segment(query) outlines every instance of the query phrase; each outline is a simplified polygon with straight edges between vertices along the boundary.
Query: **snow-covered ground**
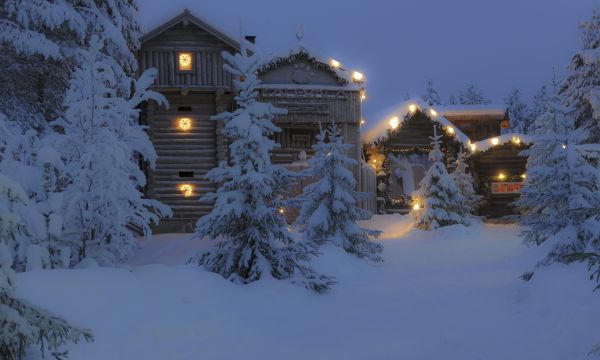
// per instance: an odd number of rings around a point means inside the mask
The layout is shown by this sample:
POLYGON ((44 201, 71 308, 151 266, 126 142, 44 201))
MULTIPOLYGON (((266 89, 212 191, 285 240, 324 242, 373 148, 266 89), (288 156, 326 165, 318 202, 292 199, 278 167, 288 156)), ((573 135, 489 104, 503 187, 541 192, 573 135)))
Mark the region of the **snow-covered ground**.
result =
POLYGON ((600 338, 600 294, 593 294, 584 265, 555 266, 538 271, 530 283, 523 282, 517 277, 541 257, 538 249, 528 249, 521 245, 517 226, 480 224, 469 227, 455 226, 431 232, 413 231, 410 217, 398 215, 375 216, 367 225, 386 231, 381 240, 384 244, 384 264, 371 264, 345 254, 337 248, 326 247, 314 267, 337 277, 339 284, 328 294, 318 295, 284 281, 266 280, 241 287, 191 265, 182 265, 189 254, 209 245, 189 240, 189 235, 162 235, 141 243, 141 248, 131 260, 131 269, 101 268, 31 272, 18 275, 18 295, 57 313, 76 324, 91 328, 96 338, 96 343, 74 345, 69 348, 72 360, 257 359, 377 359, 536 360, 581 359, 600 338))

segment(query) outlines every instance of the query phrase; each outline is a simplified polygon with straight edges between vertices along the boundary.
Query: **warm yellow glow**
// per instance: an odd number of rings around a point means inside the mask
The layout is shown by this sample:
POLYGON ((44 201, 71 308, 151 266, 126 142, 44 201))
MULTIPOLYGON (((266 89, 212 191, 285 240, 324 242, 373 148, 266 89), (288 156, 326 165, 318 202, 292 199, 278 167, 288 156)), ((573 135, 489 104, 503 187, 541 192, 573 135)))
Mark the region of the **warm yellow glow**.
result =
POLYGON ((178 55, 179 70, 182 71, 191 71, 192 69, 192 62, 193 64, 192 57, 192 53, 190 52, 180 52, 178 55))
POLYGON ((178 121, 178 128, 183 131, 189 131, 192 127, 192 122, 190 118, 184 117, 185 118, 180 118, 178 121))
POLYGON ((521 142, 520 138, 515 136, 512 138, 512 142, 517 145, 519 145, 521 142))
POLYGON ((498 179, 501 180, 502 180, 506 179, 506 175, 503 173, 499 173, 498 175, 498 179))
POLYGON ((418 108, 416 104, 410 104, 409 106, 409 110, 411 113, 415 113, 416 112, 418 108))
POLYGON ((434 109, 430 109, 430 114, 433 116, 437 116, 437 113, 434 109))
POLYGON ((373 159, 373 163, 377 163, 377 160, 375 159, 373 159))
POLYGON ((338 61, 334 59, 330 59, 330 64, 332 67, 339 68, 341 65, 342 64, 338 61))
POLYGON ((399 119, 397 116, 390 119, 389 124, 392 129, 397 129, 400 123, 399 119))
POLYGON ((285 209, 284 208, 280 208, 279 211, 280 214, 284 214, 285 213, 285 209))
POLYGON ((360 120, 360 125, 364 125, 365 124, 365 120, 363 119, 360 120))
POLYGON ((522 179, 526 179, 526 174, 522 174, 521 177, 522 179))
POLYGON ((364 77, 365 76, 361 73, 357 71, 356 71, 354 72, 353 72, 352 76, 354 80, 355 81, 359 82, 363 81, 364 77))
POLYGON ((419 210, 420 208, 420 207, 419 203, 415 203, 413 206, 414 211, 415 210, 419 210))
POLYGON ((364 90, 362 91, 360 97, 361 95, 361 101, 367 100, 366 99, 366 93, 364 90))
POLYGON ((471 143, 470 146, 471 151, 475 152, 473 151, 475 151, 477 147, 475 143, 471 143))
POLYGON ((498 145, 499 143, 499 139, 495 137, 496 138, 493 138, 490 140, 492 145, 498 145))
POLYGON ((447 127, 447 132, 450 134, 454 134, 455 132, 454 128, 450 126, 447 127))
POLYGON ((192 184, 181 184, 179 187, 180 192, 182 193, 184 197, 189 197, 193 195, 193 188, 192 184))

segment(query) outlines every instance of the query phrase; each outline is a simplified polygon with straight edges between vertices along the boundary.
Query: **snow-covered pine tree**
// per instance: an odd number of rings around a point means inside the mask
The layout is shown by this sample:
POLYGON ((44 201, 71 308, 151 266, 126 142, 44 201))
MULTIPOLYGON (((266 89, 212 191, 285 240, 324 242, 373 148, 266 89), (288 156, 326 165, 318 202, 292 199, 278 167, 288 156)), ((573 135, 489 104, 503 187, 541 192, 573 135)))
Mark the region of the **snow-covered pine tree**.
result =
POLYGON ((357 202, 361 194, 355 191, 356 183, 353 173, 348 169, 357 164, 356 160, 349 158, 346 153, 353 145, 344 143, 339 129, 332 123, 328 130, 321 130, 317 137, 317 143, 312 146, 316 153, 308 162, 310 166, 304 174, 318 180, 303 189, 303 194, 296 199, 300 206, 300 211, 295 223, 299 228, 305 241, 315 243, 319 245, 329 242, 360 258, 366 258, 370 260, 379 262, 384 260, 379 256, 383 249, 381 244, 375 243, 370 239, 379 236, 380 232, 359 227, 356 221, 369 219, 372 215, 367 211, 358 207, 357 202))
POLYGON ((530 113, 527 108, 527 106, 521 99, 521 94, 519 90, 514 87, 507 98, 505 98, 505 102, 507 106, 510 120, 510 132, 515 133, 527 134, 528 130, 530 126, 533 121, 530 117, 530 113))
POLYGON ((432 164, 421 181, 419 187, 412 196, 421 208, 413 211, 416 218, 416 227, 423 230, 431 230, 450 225, 457 224, 469 225, 468 214, 465 205, 465 199, 456 185, 447 172, 443 159, 443 155, 440 146, 442 136, 437 134, 436 126, 434 124, 434 135, 432 138, 432 149, 429 154, 429 159, 432 164))
POLYGON ((64 359, 68 354, 60 349, 68 342, 79 342, 82 338, 88 342, 93 340, 91 332, 74 327, 62 319, 25 301, 14 297, 14 291, 15 283, 13 267, 13 256, 8 244, 15 242, 17 237, 23 232, 24 224, 21 217, 13 210, 18 204, 26 205, 29 200, 27 194, 17 183, 0 173, 0 357, 4 360, 22 360, 31 351, 41 350, 42 353, 49 351, 55 359, 64 359))
POLYGON ((530 125, 526 132, 533 134, 537 133, 537 130, 535 128, 535 119, 536 119, 545 113, 548 103, 552 97, 552 95, 549 90, 550 86, 545 82, 538 90, 533 97, 528 116, 531 120, 531 124, 530 125))
POLYGON ((600 251, 600 218, 597 212, 600 207, 600 173, 588 160, 589 155, 578 147, 588 136, 587 130, 582 127, 576 128, 572 110, 561 105, 558 96, 554 94, 547 106, 546 112, 535 120, 536 136, 534 144, 522 153, 528 156, 527 167, 527 176, 521 191, 521 196, 515 203, 523 214, 521 222, 525 229, 522 233, 525 243, 529 245, 546 245, 549 255, 538 265, 547 265, 557 261, 562 262, 570 262, 569 257, 579 253, 596 252, 600 251))
POLYGON ((421 97, 423 101, 431 106, 439 105, 441 104, 441 100, 439 94, 433 85, 432 78, 427 81, 426 89, 426 93, 421 97))
POLYGON ((600 142, 600 8, 596 8, 592 13, 592 17, 587 21, 581 24, 582 33, 581 36, 581 50, 574 55, 569 66, 570 72, 561 85, 560 92, 564 104, 574 109, 575 125, 588 127, 589 142, 600 142))
POLYGON ((223 135, 232 140, 230 147, 231 160, 229 164, 223 162, 207 174, 206 178, 220 185, 216 193, 207 194, 202 198, 216 202, 211 212, 198 220, 194 238, 209 238, 217 241, 215 250, 198 254, 192 261, 196 262, 207 270, 219 274, 235 283, 248 283, 267 277, 290 280, 318 292, 327 290, 332 282, 331 278, 318 274, 304 263, 318 252, 311 244, 294 241, 283 213, 283 199, 296 177, 284 168, 272 164, 269 152, 278 145, 267 137, 281 130, 272 123, 275 114, 284 114, 286 110, 273 107, 272 104, 258 102, 256 88, 260 83, 256 73, 262 61, 256 52, 250 54, 247 50, 245 40, 241 40, 241 53, 233 55, 223 51, 222 56, 227 62, 223 68, 233 76, 236 87, 241 90, 235 99, 238 107, 234 112, 225 112, 215 116, 214 120, 223 122, 223 135))
POLYGON ((89 49, 81 52, 80 66, 75 71, 65 98, 65 117, 52 123, 63 130, 57 136, 56 142, 66 162, 64 174, 68 183, 64 190, 65 208, 64 227, 64 240, 71 244, 76 262, 86 258, 92 258, 101 263, 108 264, 121 260, 131 253, 135 240, 130 225, 135 226, 149 234, 151 222, 158 223, 160 217, 170 215, 170 209, 156 200, 144 198, 141 189, 145 184, 146 177, 139 167, 139 156, 143 157, 153 168, 156 157, 154 148, 143 128, 138 122, 138 105, 145 101, 167 102, 163 96, 148 89, 156 76, 156 70, 149 70, 143 73, 137 81, 129 80, 135 89, 133 94, 122 92, 119 79, 127 78, 120 66, 116 66, 112 58, 103 54, 104 39, 92 36, 89 49))
POLYGON ((467 172, 468 168, 468 165, 466 161, 467 157, 467 153, 461 148, 461 150, 458 154, 454 171, 450 175, 455 184, 460 191, 465 200, 465 208, 468 214, 474 214, 478 208, 482 201, 482 196, 476 194, 473 184, 473 179, 470 173, 467 172))
POLYGON ((465 90, 460 92, 459 96, 458 103, 462 105, 475 105, 490 104, 491 102, 483 93, 482 91, 475 86, 472 81, 465 90))
POLYGON ((61 160, 55 150, 43 142, 35 131, 29 130, 24 133, 17 124, 11 124, 4 115, 0 114, 0 172, 5 174, 14 181, 18 181, 29 198, 27 206, 21 205, 14 209, 23 217, 25 232, 12 247, 15 257, 15 268, 19 270, 68 266, 68 263, 61 255, 67 252, 58 240, 62 232, 62 195, 57 192, 56 169, 61 166, 61 160))

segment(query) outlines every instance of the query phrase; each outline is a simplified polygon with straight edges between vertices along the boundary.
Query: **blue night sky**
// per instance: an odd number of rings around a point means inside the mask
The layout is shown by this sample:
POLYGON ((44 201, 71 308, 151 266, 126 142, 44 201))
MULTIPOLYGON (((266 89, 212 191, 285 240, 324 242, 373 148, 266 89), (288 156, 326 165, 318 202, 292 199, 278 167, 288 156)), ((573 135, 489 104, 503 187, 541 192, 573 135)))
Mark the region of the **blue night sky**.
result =
POLYGON ((373 122, 403 100, 406 93, 416 97, 423 93, 426 80, 430 77, 445 101, 451 93, 456 94, 472 81, 489 97, 496 102, 501 102, 513 86, 520 89, 528 100, 543 82, 551 79, 553 66, 559 78, 565 74, 565 68, 573 53, 579 48, 579 23, 591 16, 591 10, 598 5, 597 0, 408 0, 395 1, 371 0, 367 1, 347 0, 305 0, 292 2, 280 0, 229 0, 211 1, 171 0, 167 1, 139 0, 141 23, 147 32, 187 8, 196 15, 231 34, 238 35, 238 17, 242 16, 245 34, 257 35, 257 43, 263 52, 279 52, 295 45, 298 25, 303 24, 305 45, 322 55, 340 60, 346 68, 359 70, 367 76, 368 99, 365 103, 364 112, 367 122, 373 122))

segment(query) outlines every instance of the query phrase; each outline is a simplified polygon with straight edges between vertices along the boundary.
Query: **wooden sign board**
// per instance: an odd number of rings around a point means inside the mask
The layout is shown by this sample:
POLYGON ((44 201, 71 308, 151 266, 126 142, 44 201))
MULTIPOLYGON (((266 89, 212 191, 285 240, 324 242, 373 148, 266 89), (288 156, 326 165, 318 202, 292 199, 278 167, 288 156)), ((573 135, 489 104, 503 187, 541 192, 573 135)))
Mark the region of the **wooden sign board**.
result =
POLYGON ((521 186, 522 188, 522 182, 494 182, 490 185, 492 185, 492 194, 518 194, 520 191, 521 186))

